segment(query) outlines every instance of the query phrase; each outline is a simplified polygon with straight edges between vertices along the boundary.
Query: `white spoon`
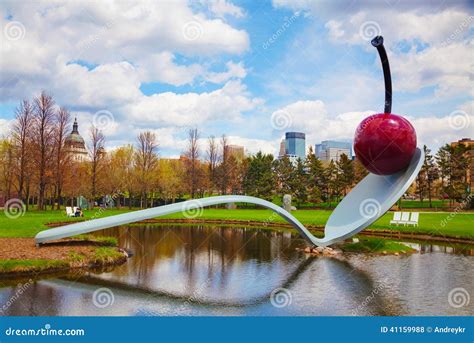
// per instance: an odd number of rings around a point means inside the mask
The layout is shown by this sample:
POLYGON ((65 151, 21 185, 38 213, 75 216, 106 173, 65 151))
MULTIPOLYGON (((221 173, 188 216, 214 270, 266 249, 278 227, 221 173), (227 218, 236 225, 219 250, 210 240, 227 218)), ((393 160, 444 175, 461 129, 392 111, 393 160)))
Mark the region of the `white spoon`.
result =
POLYGON ((403 195, 415 179, 424 162, 424 156, 423 151, 417 148, 408 168, 395 174, 385 176, 370 174, 354 187, 350 193, 343 199, 332 213, 325 227, 325 237, 320 239, 312 235, 293 215, 282 208, 268 201, 254 197, 237 195, 219 196, 190 200, 178 203, 151 208, 63 226, 43 231, 37 234, 35 238, 37 245, 50 241, 95 231, 180 212, 187 213, 194 211, 200 211, 203 207, 227 203, 252 203, 272 210, 284 218, 297 229, 304 238, 312 244, 319 246, 326 246, 345 239, 356 234, 378 219, 395 204, 398 199, 403 195))

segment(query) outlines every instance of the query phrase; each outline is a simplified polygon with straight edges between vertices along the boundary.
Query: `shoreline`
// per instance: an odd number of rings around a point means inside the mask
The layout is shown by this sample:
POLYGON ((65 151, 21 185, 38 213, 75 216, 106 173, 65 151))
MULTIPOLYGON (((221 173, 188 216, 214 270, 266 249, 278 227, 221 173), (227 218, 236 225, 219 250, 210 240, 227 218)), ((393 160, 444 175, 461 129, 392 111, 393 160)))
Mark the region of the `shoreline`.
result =
POLYGON ((40 248, 36 248, 34 244, 34 239, 30 238, 0 238, 0 280, 25 277, 32 277, 42 274, 49 274, 83 269, 86 270, 97 268, 103 268, 122 264, 127 261, 128 255, 126 251, 120 248, 109 239, 85 237, 53 242, 44 245, 40 248))

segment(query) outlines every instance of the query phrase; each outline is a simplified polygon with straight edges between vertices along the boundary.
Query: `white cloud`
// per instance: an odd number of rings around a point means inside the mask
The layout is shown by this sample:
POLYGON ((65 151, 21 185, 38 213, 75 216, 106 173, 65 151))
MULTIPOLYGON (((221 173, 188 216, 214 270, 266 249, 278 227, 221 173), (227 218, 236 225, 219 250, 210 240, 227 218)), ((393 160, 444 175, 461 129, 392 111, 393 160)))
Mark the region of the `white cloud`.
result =
POLYGON ((170 84, 176 86, 180 86, 192 83, 195 78, 203 73, 204 69, 201 65, 197 64, 183 65, 179 65, 175 64, 173 54, 169 52, 164 52, 157 54, 147 55, 138 61, 138 66, 142 82, 160 82, 170 84))
POLYGON ((239 18, 244 16, 244 12, 243 9, 235 5, 228 1, 224 0, 211 0, 210 2, 210 6, 209 6, 212 13, 219 17, 223 17, 226 15, 235 16, 233 17, 239 18))
POLYGON ((242 62, 236 64, 230 61, 226 63, 227 71, 219 73, 212 72, 208 72, 205 76, 205 80, 215 83, 222 83, 228 80, 233 78, 237 78, 241 79, 246 77, 247 73, 245 68, 242 62))
MULTIPOLYGON (((353 140, 355 129, 364 118, 375 113, 373 110, 354 112, 348 112, 335 115, 329 115, 323 102, 319 100, 311 101, 298 101, 281 108, 274 112, 283 111, 287 113, 291 116, 291 126, 285 129, 285 131, 296 130, 301 131, 306 133, 306 145, 314 144, 327 139, 353 140)), ((435 116, 413 117, 408 117, 417 132, 418 146, 426 145, 436 151, 440 146, 449 142, 456 141, 463 137, 471 137, 474 125, 474 101, 470 101, 460 106, 459 110, 464 111, 459 118, 453 118, 453 114, 440 117, 435 116)), ((455 112, 454 115, 460 115, 455 112)))
POLYGON ((6 136, 10 131, 10 129, 12 122, 11 120, 4 119, 0 118, 0 138, 2 138, 6 136))
POLYGON ((172 92, 168 92, 147 96, 143 96, 125 108, 125 112, 138 121, 152 123, 158 125, 187 127, 194 126, 198 126, 205 122, 212 120, 221 120, 229 122, 239 120, 243 112, 250 111, 262 103, 261 99, 254 98, 247 92, 246 87, 238 80, 234 81, 228 81, 223 88, 210 92, 177 94, 172 92))
POLYGON ((267 154, 272 154, 276 157, 278 152, 276 148, 279 148, 279 140, 267 140, 250 138, 232 135, 228 137, 229 144, 232 144, 244 146, 246 153, 250 154, 254 154, 260 151, 267 154))
POLYGON ((325 26, 331 41, 337 44, 358 45, 367 50, 371 50, 370 39, 376 35, 383 35, 388 52, 393 71, 394 82, 397 90, 415 92, 427 87, 436 87, 435 95, 441 97, 465 95, 472 95, 474 91, 469 78, 473 76, 469 74, 473 52, 473 42, 471 31, 474 20, 467 1, 443 3, 442 9, 429 1, 414 2, 410 1, 378 2, 358 2, 336 1, 325 2, 273 0, 274 6, 288 8, 294 11, 305 10, 325 21, 325 26))
MULTIPOLYGON (((5 1, 0 8, 0 25, 2 29, 12 21, 5 19, 11 16, 24 26, 23 38, 18 40, 7 39, 4 32, 0 53, 0 75, 6 86, 6 90, 1 95, 3 99, 16 100, 32 93, 41 88, 51 88, 51 85, 59 85, 67 80, 56 79, 67 75, 75 69, 79 74, 72 77, 79 80, 82 75, 91 79, 101 71, 117 84, 125 71, 117 66, 121 63, 127 63, 134 67, 128 71, 134 89, 136 82, 162 82, 180 86, 190 83, 198 76, 210 74, 209 81, 223 82, 232 77, 241 77, 243 64, 230 64, 230 71, 213 74, 207 71, 212 65, 204 67, 196 63, 179 65, 173 59, 176 53, 193 58, 221 54, 241 54, 249 48, 248 34, 243 30, 236 29, 220 18, 207 18, 204 13, 193 12, 186 1, 160 2, 151 1, 143 2, 128 1, 100 2, 83 2, 57 1, 52 5, 44 0, 26 5, 16 1, 5 1), (98 67, 89 73, 76 67, 69 67, 67 63, 81 61, 98 67), (137 75, 137 65, 143 69, 137 75), (115 71, 120 75, 112 75, 115 71)), ((72 94, 71 102, 81 94, 72 94)), ((130 89, 131 93, 126 97, 135 96, 135 92, 130 89)), ((90 92, 95 92, 98 87, 94 87, 90 92)), ((62 93, 63 87, 57 87, 62 93)), ((101 82, 109 82, 103 78, 101 82)))

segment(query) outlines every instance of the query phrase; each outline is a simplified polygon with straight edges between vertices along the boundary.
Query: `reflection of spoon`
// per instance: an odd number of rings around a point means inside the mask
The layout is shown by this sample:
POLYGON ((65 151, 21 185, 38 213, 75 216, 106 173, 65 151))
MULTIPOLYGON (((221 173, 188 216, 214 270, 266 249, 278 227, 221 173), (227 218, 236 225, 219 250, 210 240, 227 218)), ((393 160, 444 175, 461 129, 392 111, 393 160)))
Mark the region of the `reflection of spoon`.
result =
POLYGON ((219 196, 190 200, 178 203, 156 207, 73 224, 43 231, 37 234, 35 238, 37 244, 117 226, 180 212, 193 216, 200 211, 203 207, 227 203, 250 203, 262 206, 272 210, 281 216, 294 226, 306 240, 312 244, 320 246, 326 246, 354 235, 378 219, 404 194, 416 177, 424 161, 424 153, 418 148, 413 158, 406 170, 390 175, 381 175, 369 174, 343 199, 330 216, 325 227, 325 237, 320 239, 314 236, 291 214, 282 208, 268 201, 254 197, 237 195, 219 196))

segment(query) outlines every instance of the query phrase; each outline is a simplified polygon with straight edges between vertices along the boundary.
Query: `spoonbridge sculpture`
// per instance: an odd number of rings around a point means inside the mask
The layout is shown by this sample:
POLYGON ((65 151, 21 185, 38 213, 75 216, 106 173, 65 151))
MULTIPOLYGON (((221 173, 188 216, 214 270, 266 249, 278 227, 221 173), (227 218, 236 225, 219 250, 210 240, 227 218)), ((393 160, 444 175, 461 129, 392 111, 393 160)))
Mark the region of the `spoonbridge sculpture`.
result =
POLYGON ((218 196, 192 200, 73 224, 43 231, 37 234, 35 238, 37 245, 50 241, 153 218, 175 213, 192 211, 208 206, 230 203, 252 203, 272 210, 284 218, 311 244, 319 246, 326 246, 353 236, 374 222, 390 209, 405 192, 416 178, 424 162, 424 152, 416 147, 416 134, 412 125, 403 117, 391 113, 392 99, 392 90, 390 70, 387 56, 381 35, 372 39, 372 45, 376 47, 382 62, 385 85, 385 104, 384 113, 375 114, 364 119, 357 128, 354 143, 354 147, 357 157, 370 173, 347 194, 332 213, 325 226, 325 238, 315 238, 293 215, 282 208, 268 201, 254 197, 238 195, 218 196))

